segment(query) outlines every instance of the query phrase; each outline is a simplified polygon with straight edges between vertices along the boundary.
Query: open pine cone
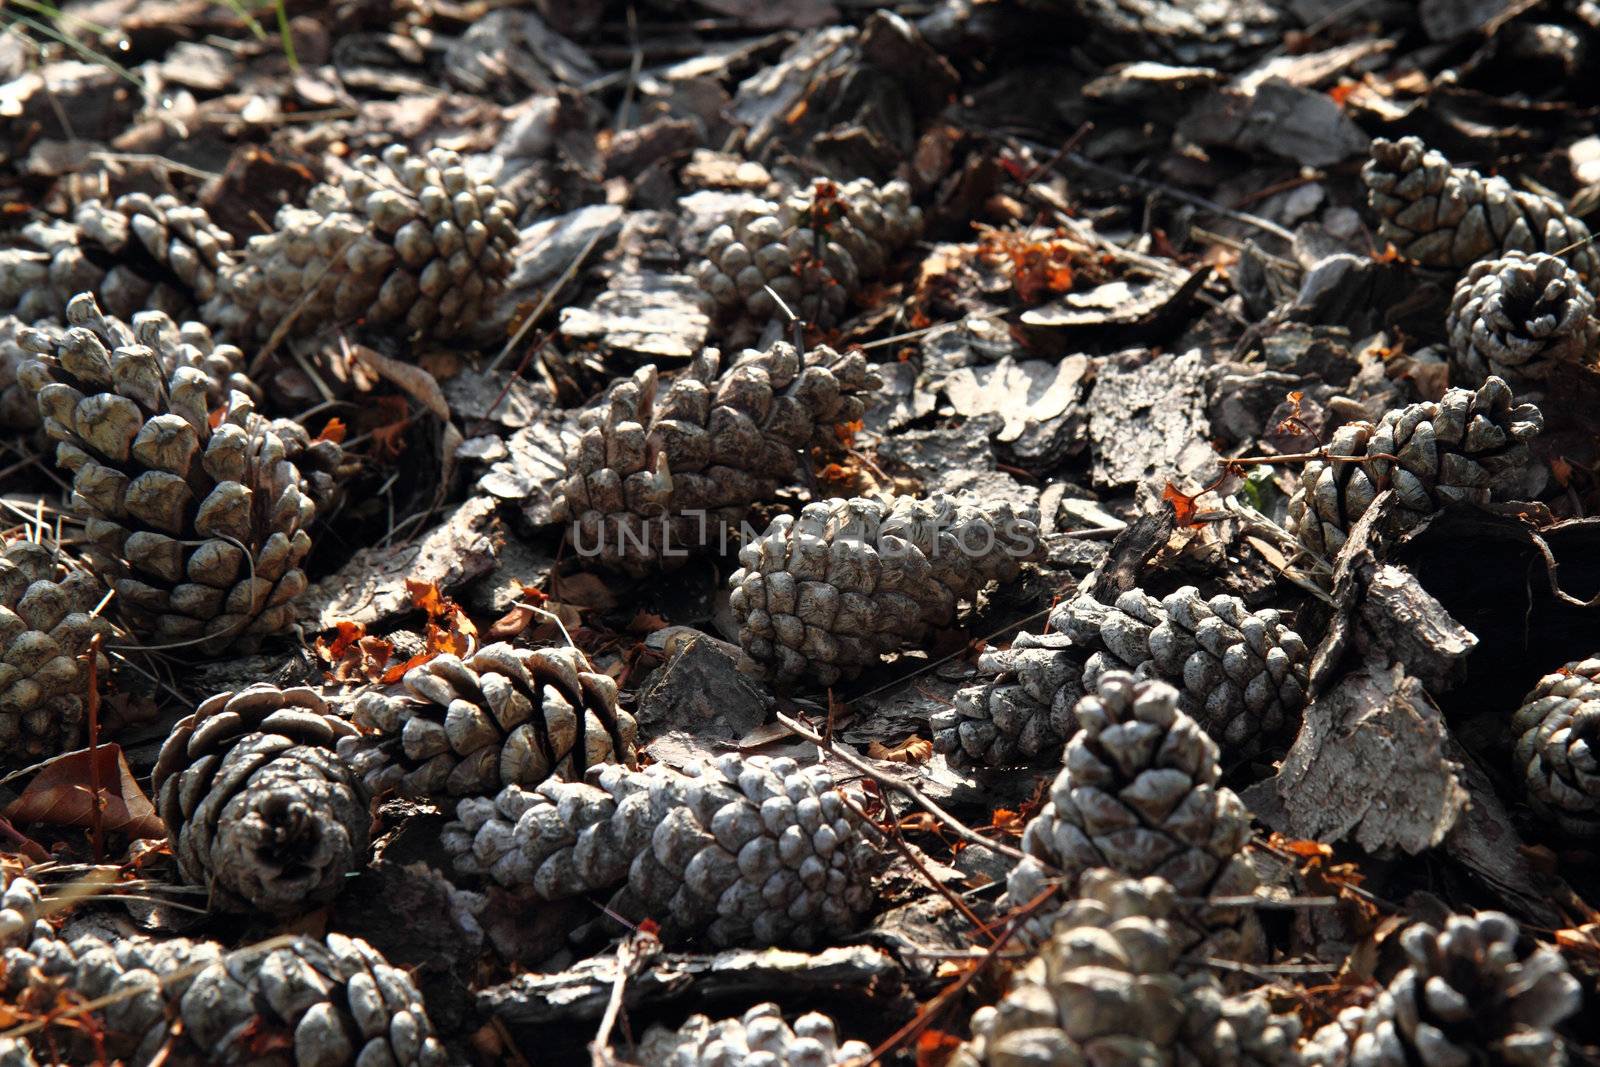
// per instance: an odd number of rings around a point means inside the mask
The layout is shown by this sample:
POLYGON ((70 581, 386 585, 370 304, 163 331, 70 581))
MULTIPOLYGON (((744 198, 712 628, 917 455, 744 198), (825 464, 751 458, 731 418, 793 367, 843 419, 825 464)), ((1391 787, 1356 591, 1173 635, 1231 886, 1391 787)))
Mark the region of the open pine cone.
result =
POLYGON ((680 773, 658 764, 639 772, 610 764, 591 774, 594 785, 547 781, 531 792, 511 785, 492 800, 471 798, 459 802, 457 819, 444 830, 443 843, 462 873, 483 875, 547 901, 615 889, 608 908, 628 920, 654 919, 669 942, 703 935, 714 946, 810 945, 853 930, 874 900, 871 881, 879 853, 875 830, 845 803, 845 794, 821 766, 800 767, 793 760, 727 755, 680 773))
POLYGON ((1573 837, 1591 841, 1600 839, 1600 657, 1567 664, 1558 671, 1544 676, 1527 696, 1512 718, 1515 766, 1522 775, 1530 804, 1573 837))
POLYGON ((730 608, 740 627, 740 645, 776 684, 791 684, 804 677, 825 686, 854 677, 885 654, 919 645, 930 627, 949 625, 959 600, 972 599, 986 584, 1014 580, 1023 561, 1038 559, 1043 554, 1035 517, 1015 511, 1008 502, 981 505, 942 495, 925 501, 899 496, 888 502, 864 498, 827 500, 807 505, 798 516, 778 516, 762 536, 740 549, 741 569, 730 575, 730 608))
POLYGON ((25 946, 37 938, 53 936, 53 929, 41 917, 43 913, 43 901, 40 889, 32 879, 19 876, 11 878, 0 892, 0 951, 16 945, 25 946))
POLYGON ((1512 495, 1521 484, 1530 457, 1527 442, 1543 429, 1543 415, 1534 404, 1514 405, 1511 389, 1502 378, 1490 377, 1477 389, 1451 388, 1437 402, 1426 401, 1387 411, 1377 425, 1366 422, 1349 423, 1336 430, 1328 446, 1331 456, 1371 456, 1360 462, 1313 461, 1304 466, 1299 487, 1290 501, 1286 526, 1307 548, 1330 558, 1337 554, 1355 523, 1383 490, 1393 488, 1398 496, 1395 522, 1402 528, 1413 526, 1452 502, 1483 504, 1512 495))
POLYGON ((488 796, 509 785, 534 786, 551 777, 581 781, 588 768, 610 762, 634 763, 637 727, 632 716, 618 707, 616 681, 591 669, 578 649, 567 647, 531 650, 496 642, 464 659, 442 654, 407 672, 402 681, 405 693, 364 693, 355 704, 352 721, 375 732, 341 738, 337 750, 376 795, 392 788, 408 796, 488 796))
POLYGON ((769 1002, 753 1006, 740 1017, 713 1021, 705 1015, 693 1015, 673 1032, 656 1025, 645 1036, 638 1051, 642 1067, 823 1067, 869 1062, 872 1048, 864 1042, 853 1040, 840 1043, 834 1021, 818 1011, 802 1015, 790 1027, 776 1004, 769 1002))
POLYGON ((653 364, 613 383, 600 403, 580 415, 581 437, 567 460, 567 476, 555 493, 554 520, 570 523, 576 552, 637 575, 679 565, 690 553, 726 541, 752 504, 768 499, 799 476, 803 452, 816 446, 830 452, 840 446, 840 430, 862 419, 864 394, 881 386, 881 380, 858 351, 841 355, 823 346, 801 353, 786 342, 776 342, 764 351, 747 350, 723 371, 717 350, 706 350, 658 396, 657 371, 653 364))
POLYGON ((57 444, 56 463, 73 474, 73 507, 84 517, 89 538, 119 573, 112 581, 118 610, 131 632, 152 644, 190 644, 209 654, 254 647, 265 636, 286 631, 294 620, 290 603, 308 584, 300 565, 311 546, 307 529, 315 513, 314 496, 331 488, 326 478, 307 480, 307 473, 336 469, 339 446, 330 441, 311 442, 296 423, 264 419, 244 394, 234 390, 216 402, 225 385, 205 370, 198 347, 182 340, 201 332, 168 331, 163 319, 141 320, 139 331, 101 312, 90 295, 75 297, 67 310, 72 327, 58 344, 36 331, 24 331, 21 342, 40 357, 24 366, 20 381, 37 394, 45 431, 57 444))
POLYGON ((1514 382, 1538 380, 1560 364, 1591 364, 1596 360, 1600 323, 1595 316, 1595 299, 1566 260, 1550 255, 1515 252, 1475 263, 1456 286, 1447 320, 1453 375, 1460 385, 1477 385, 1493 374, 1514 382))
POLYGON ((209 888, 213 905, 229 910, 256 910, 279 915, 296 915, 339 894, 348 875, 364 864, 369 842, 368 796, 352 769, 334 753, 336 740, 355 731, 310 688, 282 690, 262 682, 239 692, 214 695, 178 724, 163 745, 151 778, 161 815, 172 837, 178 864, 186 877, 209 888))
MULTIPOLYGON (((23 365, 35 357, 20 344, 20 335, 29 325, 13 315, 0 316, 0 430, 28 431, 37 428, 40 422, 36 398, 18 382, 18 375, 23 365)), ((38 320, 32 324, 32 328, 48 336, 52 343, 59 343, 60 328, 52 320, 38 320)))
POLYGON ((232 337, 266 339, 288 321, 290 335, 308 335, 331 325, 362 321, 371 326, 391 326, 443 340, 481 329, 512 265, 511 250, 517 240, 513 206, 489 184, 470 178, 458 154, 438 147, 422 158, 396 143, 378 157, 362 156, 335 181, 314 186, 305 209, 287 205, 279 210, 273 232, 251 238, 237 267, 226 273, 214 297, 201 310, 207 321, 232 337))

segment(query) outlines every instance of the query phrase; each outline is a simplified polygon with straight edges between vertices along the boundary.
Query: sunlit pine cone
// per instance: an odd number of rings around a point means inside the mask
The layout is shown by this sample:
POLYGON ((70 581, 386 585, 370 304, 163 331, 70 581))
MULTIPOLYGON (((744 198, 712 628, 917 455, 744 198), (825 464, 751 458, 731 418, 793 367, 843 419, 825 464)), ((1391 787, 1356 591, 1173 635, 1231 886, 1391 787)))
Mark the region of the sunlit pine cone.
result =
POLYGON ((952 706, 931 715, 934 748, 956 764, 1000 766, 1026 764, 1042 757, 1059 758, 1062 746, 1076 729, 1073 708, 1084 694, 1082 677, 1086 653, 1074 646, 1066 634, 1020 632, 1009 649, 989 649, 980 655, 977 666, 985 680, 957 691, 952 706))
POLYGON ((336 741, 354 731, 310 688, 282 690, 263 682, 239 692, 214 695, 178 724, 163 745, 151 778, 161 816, 171 836, 179 866, 188 879, 209 888, 213 905, 229 911, 256 910, 278 915, 297 915, 338 895, 348 875, 364 864, 369 843, 369 797, 353 770, 335 753, 336 741))
POLYGON ((34 223, 22 229, 23 245, 0 252, 0 312, 10 312, 25 320, 61 319, 69 299, 82 292, 92 293, 109 314, 126 319, 143 310, 157 310, 183 317, 216 294, 219 273, 231 268, 233 236, 214 224, 204 208, 184 204, 171 194, 128 193, 108 205, 97 199, 80 204, 72 221, 53 220, 34 223))
POLYGON ((1399 941, 1409 962, 1367 1008, 1353 1007, 1316 1034, 1304 1050, 1309 1067, 1411 1067, 1415 1065, 1471 1064, 1486 1067, 1564 1067, 1569 1058, 1558 1027, 1581 1008, 1582 990, 1560 953, 1523 935, 1514 919, 1497 912, 1481 912, 1474 916, 1450 916, 1442 931, 1421 922, 1403 930, 1399 941))
MULTIPOLYGON (((1178 692, 1164 681, 1140 681, 1125 672, 1110 672, 1075 708, 1080 730, 1067 745, 1064 768, 1052 784, 1049 801, 1024 830, 1022 848, 1028 855, 1008 877, 1007 898, 1011 907, 1025 906, 1053 887, 1070 895, 1084 871, 1105 867, 1130 877, 1157 876, 1171 883, 1180 895, 1197 898, 1249 895, 1259 880, 1242 851, 1251 834, 1249 813, 1233 791, 1221 786, 1217 744, 1178 705, 1178 692)), ((1192 913, 1199 929, 1184 927, 1184 946, 1203 938, 1205 955, 1227 959, 1255 959, 1264 949, 1263 934, 1253 912, 1239 907, 1196 905, 1192 913)))
POLYGON ((1091 25, 1090 46, 1111 60, 1148 59, 1174 65, 1236 70, 1248 65, 1261 52, 1282 41, 1285 25, 1283 13, 1274 5, 1256 0, 1032 0, 1033 6, 1050 10, 1071 10, 1091 25))
MULTIPOLYGON (((70 561, 58 547, 21 539, 0 548, 0 769, 14 769, 75 749, 82 736, 89 675, 83 657, 95 633, 109 634, 109 626, 103 616, 93 614, 107 591, 97 578, 70 561)), ((99 669, 103 678, 109 665, 102 655, 99 669)))
MULTIPOLYGON (((161 1062, 170 1067, 372 1067, 442 1067, 450 1061, 430 1024, 421 996, 410 977, 361 940, 330 933, 322 939, 299 935, 287 944, 263 951, 245 947, 225 954, 215 942, 122 938, 113 943, 89 935, 72 941, 39 938, 26 951, 8 951, 3 965, 17 1004, 47 1014, 65 988, 77 1002, 110 1000, 92 1015, 107 1054, 133 1067, 161 1062)), ((96 1062, 97 1047, 87 1028, 62 1021, 33 1034, 36 1054, 67 1051, 70 1063, 96 1062)))
MULTIPOLYGON (((28 431, 38 427, 39 419, 36 398, 17 381, 21 366, 35 357, 21 346, 18 335, 29 325, 13 315, 0 317, 0 430, 28 431)), ((50 320, 38 320, 31 325, 34 329, 44 332, 54 340, 59 338, 60 328, 50 320)))
POLYGON ((1515 768, 1522 774, 1529 802, 1539 813, 1556 821, 1563 831, 1579 839, 1600 840, 1600 657, 1570 663, 1540 679, 1511 719, 1515 768))
POLYGON ((0 950, 27 945, 37 938, 54 936, 54 931, 42 917, 44 911, 42 895, 38 885, 28 877, 12 877, 0 893, 0 950))
POLYGON ((381 157, 362 156, 336 180, 313 187, 305 209, 288 205, 278 211, 273 232, 250 238, 238 267, 226 273, 214 298, 201 310, 206 320, 230 336, 266 339, 294 314, 288 333, 299 336, 358 321, 444 340, 479 331, 510 270, 516 240, 515 209, 492 185, 470 177, 457 153, 438 147, 419 157, 397 143, 384 150, 381 157))
POLYGON ((654 919, 669 942, 702 936, 717 947, 754 947, 783 944, 805 947, 854 930, 875 900, 871 881, 880 853, 878 833, 845 802, 847 794, 821 766, 800 767, 792 760, 726 755, 679 773, 659 764, 640 772, 610 764, 591 774, 592 785, 549 780, 532 791, 511 786, 492 799, 469 798, 459 802, 457 817, 444 831, 443 845, 463 873, 483 875, 547 901, 614 889, 609 908, 628 921, 654 919))
POLYGON ((293 622, 291 602, 308 584, 300 565, 312 545, 307 530, 316 510, 303 469, 324 470, 341 450, 331 441, 310 442, 301 428, 289 422, 269 423, 237 389, 215 406, 216 378, 180 358, 171 370, 159 329, 140 333, 101 312, 86 293, 68 305, 70 328, 59 345, 42 334, 24 331, 23 344, 41 357, 24 366, 20 381, 37 394, 46 435, 57 442, 56 462, 73 475, 73 508, 85 518, 88 539, 122 571, 111 583, 116 592, 115 609, 133 634, 152 645, 185 645, 205 655, 253 648, 264 636, 285 632, 293 622))
POLYGON ((1370 146, 1371 157, 1361 170, 1370 208, 1380 217, 1376 234, 1379 245, 1392 243, 1400 254, 1429 267, 1464 270, 1479 260, 1497 258, 1509 252, 1543 252, 1565 258, 1592 293, 1600 286, 1600 253, 1589 243, 1590 229, 1552 198, 1515 188, 1503 177, 1485 177, 1470 168, 1452 166, 1448 159, 1414 136, 1394 141, 1377 137, 1370 146))
POLYGON ((1215 975, 1198 970, 1187 978, 1184 989, 1185 1024, 1180 1063, 1192 1063, 1199 1067, 1303 1067, 1298 1045, 1302 1025, 1295 1015, 1274 1013, 1265 995, 1255 992, 1226 996, 1215 975))
POLYGON ((588 768, 609 762, 634 763, 637 727, 632 715, 618 707, 616 681, 591 669, 577 648, 521 649, 496 642, 464 659, 444 653, 408 671, 402 681, 403 692, 368 692, 355 701, 352 722, 373 732, 340 739, 337 750, 376 795, 392 788, 407 796, 490 796, 509 785, 534 786, 550 777, 581 781, 588 768))
POLYGON ((833 1019, 816 1011, 799 1016, 790 1027, 777 1004, 768 1002, 751 1007, 741 1017, 713 1020, 704 1015, 693 1015, 674 1032, 658 1026, 646 1033, 639 1050, 640 1067, 833 1067, 845 1064, 866 1064, 871 1058, 871 1046, 858 1040, 840 1042, 833 1019))
POLYGON ((1522 482, 1530 458, 1527 442, 1543 430, 1543 415, 1534 404, 1515 405, 1511 389, 1502 378, 1490 377, 1475 389, 1451 388, 1437 402, 1424 401, 1386 412, 1377 425, 1366 422, 1349 423, 1336 430, 1326 449, 1331 457, 1370 457, 1357 462, 1313 460, 1302 471, 1299 488, 1290 500, 1286 526, 1308 549, 1332 559, 1343 545, 1351 528, 1382 491, 1392 487, 1398 495, 1395 524, 1407 529, 1452 503, 1486 504, 1514 493, 1522 482))
POLYGON ((794 316, 815 327, 826 328, 838 322, 860 287, 883 272, 891 256, 921 232, 922 216, 905 181, 892 181, 880 187, 865 178, 840 185, 824 179, 788 195, 781 203, 747 207, 729 223, 716 227, 707 238, 706 259, 694 272, 713 314, 726 324, 731 343, 749 343, 762 335, 768 323, 787 324, 789 319, 765 288, 770 286, 794 316))
POLYGON ((602 402, 580 415, 581 439, 567 458, 567 476, 556 490, 554 520, 571 524, 570 536, 578 553, 637 575, 680 565, 691 552, 734 540, 739 523, 752 504, 769 499, 798 478, 805 450, 837 451, 847 430, 862 418, 866 393, 881 387, 881 379, 858 351, 841 355, 824 346, 801 352, 781 340, 763 351, 747 350, 723 371, 717 350, 706 350, 659 395, 654 364, 612 384, 602 402))
POLYGON ((1600 321, 1595 318, 1595 298, 1564 259, 1540 253, 1530 255, 1513 252, 1499 258, 1476 262, 1456 286, 1447 320, 1454 376, 1460 385, 1475 385, 1496 374, 1512 382, 1538 380, 1560 364, 1593 364, 1599 355, 1600 321))

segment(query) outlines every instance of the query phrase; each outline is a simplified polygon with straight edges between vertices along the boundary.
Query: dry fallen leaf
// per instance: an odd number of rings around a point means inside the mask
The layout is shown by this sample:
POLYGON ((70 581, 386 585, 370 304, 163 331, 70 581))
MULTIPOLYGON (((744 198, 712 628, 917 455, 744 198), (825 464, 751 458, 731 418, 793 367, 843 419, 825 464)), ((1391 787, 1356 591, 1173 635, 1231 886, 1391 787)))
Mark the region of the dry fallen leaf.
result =
POLYGON ((105 743, 94 748, 77 750, 48 761, 4 814, 18 824, 83 827, 88 828, 94 824, 93 770, 98 769, 104 830, 124 833, 133 838, 166 836, 166 828, 131 772, 119 744, 105 743))
POLYGON ((892 762, 919 765, 928 761, 933 756, 933 746, 931 741, 920 737, 912 736, 892 746, 886 746, 876 741, 870 742, 867 753, 870 758, 892 762))

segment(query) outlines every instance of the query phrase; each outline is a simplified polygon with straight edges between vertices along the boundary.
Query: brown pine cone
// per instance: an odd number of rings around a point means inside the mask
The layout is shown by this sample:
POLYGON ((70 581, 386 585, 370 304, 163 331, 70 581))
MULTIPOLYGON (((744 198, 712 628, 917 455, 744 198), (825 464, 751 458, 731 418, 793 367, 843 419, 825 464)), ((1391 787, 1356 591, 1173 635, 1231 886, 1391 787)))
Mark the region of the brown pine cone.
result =
POLYGON ((288 333, 306 336, 330 326, 362 322, 445 340, 481 329, 512 265, 511 252, 517 240, 513 206, 489 184, 470 177, 457 153, 435 148, 421 158, 397 143, 377 157, 363 156, 336 181, 314 186, 305 208, 286 206, 277 213, 274 232, 251 238, 237 267, 225 273, 214 297, 201 310, 206 320, 230 336, 265 340, 294 315, 288 333))
POLYGON ((1008 502, 980 505, 942 495, 925 501, 901 496, 887 502, 864 498, 823 500, 806 506, 799 516, 778 516, 763 535, 740 549, 741 568, 730 576, 730 608, 740 627, 740 645, 776 684, 789 685, 805 677, 824 687, 854 677, 885 654, 920 645, 930 628, 951 624, 958 600, 970 600, 988 583, 1014 580, 1023 562, 1041 558, 1042 548, 1035 516, 1016 513, 1008 502))
POLYGON ((187 878, 210 889, 212 905, 229 911, 258 910, 277 915, 297 915, 338 895, 348 874, 362 867, 369 844, 369 797, 355 773, 334 751, 337 740, 355 729, 334 714, 313 689, 282 689, 260 682, 240 692, 214 695, 178 724, 163 745, 151 778, 180 868, 187 878))
POLYGON ((747 350, 723 372, 715 349, 706 350, 658 396, 657 369, 651 364, 612 384, 603 401, 580 416, 581 438, 567 458, 567 476, 555 493, 554 520, 570 523, 576 552, 637 575, 677 566, 692 552, 726 542, 751 505, 768 499, 798 477, 803 453, 810 448, 838 449, 841 429, 862 419, 864 394, 881 386, 881 380, 858 351, 840 355, 823 346, 801 353, 784 341, 761 352, 747 350))
POLYGON ((1437 402, 1427 401, 1388 411, 1376 426, 1364 421, 1340 426, 1327 447, 1331 456, 1375 457, 1355 462, 1313 460, 1303 469, 1299 488, 1290 501, 1286 527, 1309 549, 1332 559, 1343 545, 1351 528, 1382 490, 1394 488, 1398 497, 1395 521, 1401 528, 1411 527, 1453 502, 1480 504, 1506 498, 1520 487, 1529 461, 1528 441, 1543 430, 1543 414, 1532 404, 1515 405, 1511 390, 1503 379, 1491 377, 1475 390, 1452 388, 1437 402))
POLYGON ((776 1003, 754 1005, 740 1017, 714 1021, 704 1015, 693 1015, 674 1032, 657 1026, 646 1033, 639 1050, 641 1067, 835 1067, 847 1064, 865 1064, 870 1060, 872 1047, 858 1040, 840 1042, 834 1021, 817 1011, 800 1016, 790 1028, 776 1003))
POLYGON ((1595 316, 1595 299, 1566 261, 1554 256, 1514 252, 1499 258, 1477 261, 1456 285, 1447 320, 1452 359, 1452 375, 1460 385, 1476 385, 1495 374, 1513 383, 1543 379, 1560 364, 1594 364, 1600 323, 1595 316))
POLYGON ((340 739, 337 750, 376 795, 392 788, 407 796, 488 796, 509 785, 534 786, 551 777, 581 781, 590 767, 620 761, 634 766, 637 727, 632 715, 618 707, 616 681, 592 670, 579 650, 568 647, 528 650, 496 642, 464 659, 442 654, 407 672, 402 681, 405 693, 364 693, 353 706, 353 723, 374 731, 340 739))
POLYGON ((1564 832, 1582 840, 1600 840, 1600 657, 1573 662, 1540 679, 1511 719, 1515 766, 1522 775, 1530 804, 1542 815, 1554 820, 1564 832))
POLYGON ((1371 143, 1371 157, 1361 170, 1370 208, 1379 216, 1377 241, 1394 245, 1401 255, 1430 267, 1463 270, 1480 260, 1496 258, 1510 252, 1543 252, 1566 259, 1592 293, 1600 287, 1600 252, 1591 245, 1589 228, 1552 198, 1517 189, 1502 177, 1484 177, 1471 168, 1457 167, 1414 136, 1394 141, 1379 137, 1371 143))

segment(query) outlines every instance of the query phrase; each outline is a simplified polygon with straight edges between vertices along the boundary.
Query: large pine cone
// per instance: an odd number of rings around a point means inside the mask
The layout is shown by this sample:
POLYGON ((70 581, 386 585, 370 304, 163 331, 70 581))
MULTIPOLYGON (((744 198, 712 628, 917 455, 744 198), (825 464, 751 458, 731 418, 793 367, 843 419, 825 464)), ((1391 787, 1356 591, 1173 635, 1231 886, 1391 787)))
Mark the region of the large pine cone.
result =
POLYGON ((73 506, 85 519, 88 537, 121 573, 113 582, 116 608, 132 633, 154 644, 189 644, 208 654, 255 647, 263 636, 287 631, 294 619, 290 602, 308 584, 300 564, 312 545, 306 530, 315 514, 314 495, 329 488, 325 481, 307 481, 306 471, 336 468, 340 447, 329 441, 310 442, 302 428, 283 420, 272 423, 256 413, 248 397, 235 390, 214 407, 219 382, 178 351, 169 351, 160 319, 141 321, 142 333, 102 313, 86 293, 68 305, 70 328, 59 345, 40 333, 25 330, 22 343, 42 357, 24 366, 20 380, 37 394, 45 432, 57 445, 56 463, 73 474, 73 506))
MULTIPOLYGON (((1025 828, 1021 847, 1028 855, 1008 877, 1007 896, 1013 907, 1027 904, 1063 880, 1067 892, 1084 871, 1105 867, 1131 877, 1160 876, 1187 897, 1248 895, 1259 880, 1242 851, 1250 835, 1250 815, 1235 793, 1221 785, 1217 745, 1178 705, 1178 692, 1164 681, 1139 681, 1126 672, 1111 672, 1100 679, 1096 692, 1082 698, 1075 711, 1081 730, 1066 747, 1065 767, 1052 784, 1049 801, 1025 828)), ((1202 906, 1196 909, 1197 924, 1205 930, 1206 954, 1220 958, 1247 959, 1260 955, 1263 935, 1252 911, 1237 908, 1202 906)))
MULTIPOLYGON (((301 935, 288 944, 264 952, 246 948, 225 954, 215 942, 122 938, 113 943, 89 935, 69 942, 52 937, 37 938, 26 950, 7 951, 1 988, 24 1007, 50 1011, 64 986, 84 1002, 117 994, 95 1014, 108 1054, 134 1067, 160 1061, 171 1067, 361 1067, 380 1064, 396 1067, 445 1067, 449 1056, 434 1034, 419 992, 405 971, 391 965, 365 941, 331 933, 321 940, 301 935)), ((96 1046, 81 1029, 61 1024, 34 1035, 37 1053, 66 1050, 72 1062, 93 1062, 96 1046)))
POLYGON ((825 686, 854 677, 885 654, 919 645, 930 627, 949 625, 959 600, 972 599, 987 583, 1014 580, 1024 561, 1039 559, 1043 550, 1034 516, 1016 512, 1007 501, 981 505, 942 495, 926 501, 899 496, 888 502, 864 498, 827 500, 807 505, 798 516, 778 516, 763 535, 740 549, 741 568, 730 576, 730 608, 740 626, 740 644, 776 684, 789 684, 805 677, 825 686))
POLYGON ((1457 167, 1414 136, 1394 141, 1378 138, 1371 143, 1371 157, 1362 170, 1370 207, 1379 217, 1377 241, 1393 244, 1402 255, 1430 267, 1463 270, 1480 259, 1496 258, 1509 252, 1543 252, 1565 258, 1592 292, 1600 286, 1600 252, 1590 245, 1590 229, 1552 198, 1517 189, 1502 177, 1485 177, 1470 168, 1457 167))
POLYGON ((1416 923, 1401 934, 1400 942, 1409 962, 1368 1007, 1346 1009, 1338 1021, 1321 1029, 1306 1048, 1306 1062, 1317 1067, 1411 1067, 1415 1065, 1475 1064, 1490 1067, 1564 1067, 1568 1057, 1557 1027, 1581 1008, 1582 989, 1559 952, 1523 936, 1514 920, 1498 912, 1482 912, 1472 917, 1450 916, 1443 931, 1416 923))
POLYGON ((873 902, 871 878, 879 851, 876 831, 854 812, 827 772, 819 766, 799 767, 793 760, 729 755, 680 773, 657 764, 642 772, 607 765, 591 776, 594 785, 548 781, 531 791, 509 786, 493 799, 468 798, 458 804, 458 820, 445 828, 443 844, 463 873, 486 875, 508 887, 531 890, 540 899, 555 900, 597 890, 618 889, 608 906, 627 920, 654 919, 668 940, 704 936, 715 946, 809 945, 853 930, 873 902))
POLYGON ((1482 505, 1518 491, 1529 461, 1527 442, 1543 429, 1543 414, 1532 404, 1513 405, 1512 391, 1503 379, 1491 376, 1475 390, 1451 388, 1437 402, 1426 401, 1387 411, 1376 426, 1364 421, 1340 426, 1327 446, 1330 456, 1373 457, 1354 462, 1315 460, 1306 465, 1289 507, 1286 526, 1308 549, 1331 558, 1337 554, 1355 523, 1383 490, 1393 488, 1398 496, 1394 522, 1402 528, 1415 525, 1447 505, 1460 502, 1482 505))
POLYGON ((616 681, 591 670, 579 650, 567 647, 531 651, 496 642, 463 659, 443 654, 407 672, 402 681, 405 694, 364 693, 354 705, 353 722, 376 732, 341 739, 337 748, 375 794, 392 788, 408 796, 487 796, 508 785, 533 786, 552 776, 581 781, 588 768, 610 762, 634 763, 637 726, 632 716, 618 707, 616 681))
POLYGON ((143 193, 129 193, 109 205, 89 199, 77 208, 72 222, 52 220, 30 224, 21 231, 25 245, 0 252, 0 309, 28 321, 62 318, 69 300, 80 292, 92 293, 109 314, 126 319, 143 310, 160 310, 176 316, 187 315, 216 292, 219 274, 232 266, 232 236, 214 224, 203 208, 184 204, 169 194, 152 197, 143 193))
POLYGON ((1512 718, 1515 764, 1523 776, 1529 801, 1539 813, 1555 820, 1566 833, 1581 839, 1600 840, 1600 657, 1571 663, 1540 679, 1512 718))
POLYGON ((1476 385, 1495 374, 1514 382, 1542 379, 1559 364, 1588 364, 1595 361, 1600 322, 1595 319, 1595 299, 1566 260, 1551 255, 1514 252, 1501 257, 1476 262, 1456 285, 1447 320, 1454 376, 1464 385, 1476 385))
POLYGON ((13 769, 59 754, 76 746, 81 737, 88 680, 82 657, 96 633, 106 634, 110 628, 102 616, 92 614, 105 595, 105 587, 88 572, 68 562, 60 548, 25 540, 7 543, 0 552, 0 769, 13 769))
POLYGON ((271 233, 250 238, 239 266, 225 275, 216 295, 201 311, 206 320, 232 336, 266 339, 294 314, 290 335, 307 335, 334 324, 390 325, 441 339, 472 333, 483 325, 512 264, 511 251, 517 240, 513 205, 488 184, 471 179, 457 153, 436 148, 419 158, 397 143, 384 151, 382 157, 362 156, 334 182, 314 186, 305 208, 281 207, 271 233))
POLYGON ((172 836, 178 864, 186 877, 209 888, 213 905, 228 910, 259 910, 278 915, 299 914, 338 895, 348 874, 364 864, 369 841, 368 795, 352 770, 334 751, 337 739, 355 731, 347 722, 329 713, 328 705, 309 687, 285 690, 260 682, 240 692, 214 695, 178 724, 163 745, 151 778, 161 816, 172 836))
POLYGON ((571 536, 578 552, 638 575, 680 564, 691 552, 725 541, 752 504, 771 498, 780 486, 796 480, 804 451, 816 446, 830 451, 840 446, 839 429, 862 419, 864 394, 881 386, 881 380, 858 351, 841 355, 823 346, 801 353, 784 341, 759 352, 749 349, 722 373, 717 350, 706 350, 657 398, 657 369, 651 364, 612 384, 602 402, 580 415, 581 438, 567 460, 567 476, 556 491, 554 518, 572 524, 571 536))
POLYGON ((827 328, 840 321, 851 298, 864 283, 881 274, 894 252, 921 233, 922 217, 905 182, 895 180, 881 187, 864 178, 840 185, 824 180, 790 194, 781 203, 747 207, 730 223, 719 226, 707 237, 706 258, 694 274, 714 314, 727 324, 729 341, 747 344, 761 335, 769 323, 786 324, 789 320, 764 287, 770 286, 794 316, 813 326, 827 328))
POLYGON ((674 1032, 658 1026, 647 1032, 638 1051, 642 1067, 829 1067, 869 1062, 872 1047, 859 1040, 840 1042, 834 1022, 828 1016, 814 1012, 800 1016, 791 1027, 784 1019, 778 1005, 768 1002, 751 1007, 742 1017, 714 1021, 704 1015, 693 1015, 674 1032))

